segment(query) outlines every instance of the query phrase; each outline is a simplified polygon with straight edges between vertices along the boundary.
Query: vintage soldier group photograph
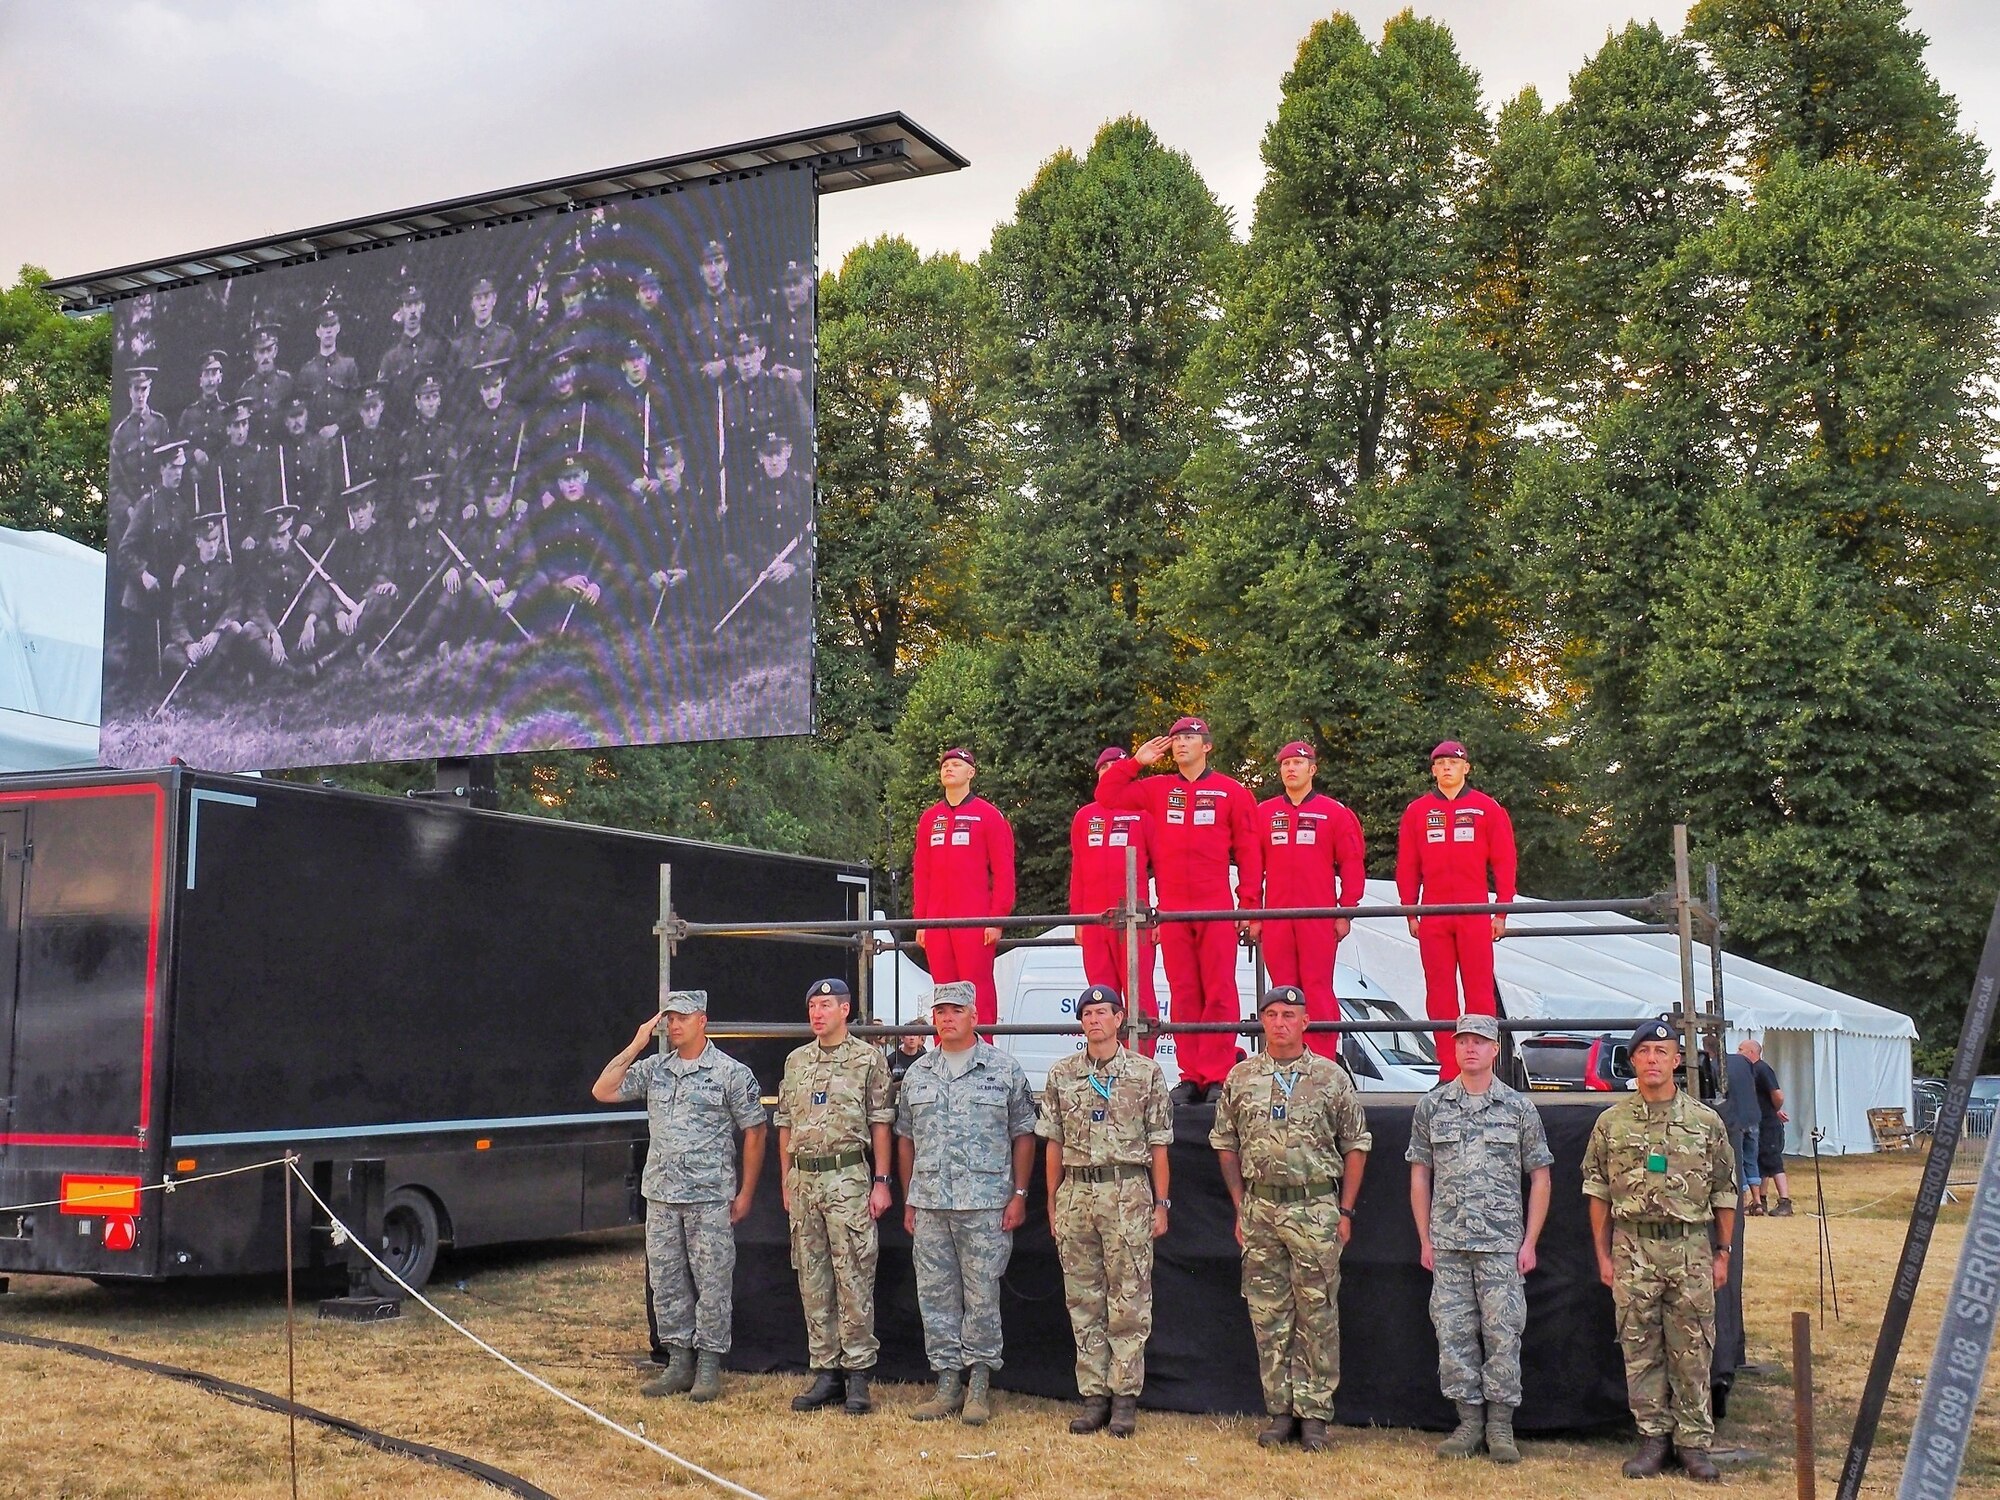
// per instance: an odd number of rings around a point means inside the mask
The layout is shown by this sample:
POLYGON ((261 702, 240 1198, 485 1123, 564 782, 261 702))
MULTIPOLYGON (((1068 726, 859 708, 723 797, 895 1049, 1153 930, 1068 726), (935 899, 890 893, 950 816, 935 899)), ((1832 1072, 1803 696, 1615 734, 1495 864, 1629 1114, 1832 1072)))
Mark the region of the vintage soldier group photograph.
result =
POLYGON ((216 770, 809 731, 813 525, 813 202, 810 187, 779 173, 136 297, 119 305, 110 476, 104 745, 107 764, 158 763, 173 754, 216 770))

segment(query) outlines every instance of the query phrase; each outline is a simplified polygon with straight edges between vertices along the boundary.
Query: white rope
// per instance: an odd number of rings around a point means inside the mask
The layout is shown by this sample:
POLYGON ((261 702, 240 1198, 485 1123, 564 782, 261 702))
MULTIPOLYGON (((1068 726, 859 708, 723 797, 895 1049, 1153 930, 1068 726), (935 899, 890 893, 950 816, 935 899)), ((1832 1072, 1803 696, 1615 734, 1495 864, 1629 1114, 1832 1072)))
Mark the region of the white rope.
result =
POLYGON ((450 1328, 535 1385, 592 1420, 724 1490, 748 1500, 766 1500, 756 1492, 735 1483, 667 1449, 602 1414, 543 1379, 465 1328, 407 1283, 337 1217, 295 1165, 291 1169, 308 1195, 321 1207, 332 1227, 360 1249, 381 1272, 450 1328))
POLYGON ((143 1184, 136 1189, 119 1188, 103 1192, 74 1195, 66 1199, 48 1200, 43 1202, 0 1206, 0 1213, 15 1213, 50 1207, 74 1206, 123 1198, 128 1191, 170 1193, 182 1186, 286 1165, 287 1158, 279 1158, 248 1165, 178 1178, 170 1174, 157 1183, 143 1184))

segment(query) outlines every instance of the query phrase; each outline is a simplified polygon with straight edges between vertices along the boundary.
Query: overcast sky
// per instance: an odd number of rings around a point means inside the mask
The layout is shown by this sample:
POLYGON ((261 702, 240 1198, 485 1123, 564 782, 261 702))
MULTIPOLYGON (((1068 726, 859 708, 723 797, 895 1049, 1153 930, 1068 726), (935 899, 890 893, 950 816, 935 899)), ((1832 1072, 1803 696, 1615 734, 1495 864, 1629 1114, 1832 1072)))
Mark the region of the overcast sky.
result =
MULTIPOLYGON (((822 201, 822 264, 880 233, 903 233, 923 249, 977 254, 1042 160, 1063 146, 1084 149, 1103 120, 1135 112, 1185 152, 1243 226, 1261 177, 1257 148, 1300 37, 1333 7, 1286 0, 906 0, 906 4, 756 0, 0 0, 0 285, 26 262, 69 276, 347 218, 900 109, 973 162, 960 174, 833 195, 822 201)), ((1610 30, 1637 16, 1678 28, 1686 7, 1633 0, 1437 0, 1417 8, 1449 25, 1493 105, 1534 83, 1552 103, 1610 30)), ((1930 67, 1984 141, 2000 134, 2000 59, 1989 0, 1914 0, 1913 23, 1931 38, 1930 67)), ((1351 8, 1372 36, 1397 6, 1368 2, 1351 8)))

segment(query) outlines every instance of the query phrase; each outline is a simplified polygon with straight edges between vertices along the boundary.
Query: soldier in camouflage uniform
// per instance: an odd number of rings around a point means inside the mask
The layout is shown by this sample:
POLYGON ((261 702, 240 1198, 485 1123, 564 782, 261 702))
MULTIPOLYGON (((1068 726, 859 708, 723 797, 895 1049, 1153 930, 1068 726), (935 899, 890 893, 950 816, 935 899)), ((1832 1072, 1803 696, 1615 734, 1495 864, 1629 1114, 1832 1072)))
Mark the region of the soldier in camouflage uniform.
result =
POLYGON ((1713 1484, 1720 1476, 1709 1454, 1714 1432, 1710 1387, 1715 1335, 1715 1292, 1727 1281, 1737 1206, 1732 1147, 1719 1115, 1677 1089, 1682 1050, 1676 1031, 1666 1020, 1652 1020, 1635 1029, 1629 1045, 1638 1088, 1598 1116, 1586 1151, 1583 1174, 1600 1277, 1613 1293, 1630 1403, 1643 1442, 1622 1470, 1627 1478, 1652 1478, 1662 1471, 1672 1445, 1690 1478, 1713 1484), (1711 1223, 1720 1247, 1711 1247, 1711 1223))
POLYGON ((1351 1216, 1372 1142, 1357 1094, 1340 1064, 1304 1048, 1307 1014, 1302 990, 1280 985, 1267 992, 1259 1009, 1266 1049, 1233 1067, 1222 1087, 1210 1139, 1238 1216, 1237 1235, 1243 1250, 1242 1286, 1253 1326, 1269 1423, 1257 1436, 1260 1446, 1277 1446, 1296 1437, 1307 1451, 1323 1451, 1340 1369, 1338 1298, 1340 1252, 1351 1236, 1351 1216))
POLYGON ((1549 1209, 1552 1157, 1538 1113, 1526 1097, 1493 1076, 1500 1035, 1496 1017, 1469 1012, 1459 1019, 1453 1040, 1459 1069, 1455 1080, 1423 1096, 1414 1111, 1409 1147, 1411 1203, 1424 1265, 1434 1276, 1430 1308, 1438 1342, 1442 1393, 1456 1404, 1460 1425, 1436 1450, 1440 1457, 1471 1458, 1483 1444, 1496 1463, 1519 1462, 1512 1417, 1522 1400, 1520 1350, 1526 1319, 1524 1277, 1536 1265, 1536 1246, 1549 1209), (1519 1182, 1530 1179, 1525 1223, 1519 1182))
POLYGON ((1164 1078, 1157 1064, 1118 1043, 1126 1006, 1116 990, 1093 984, 1078 997, 1075 1008, 1086 1038, 1085 1051, 1060 1060, 1047 1074, 1037 1132, 1045 1138, 1049 1221, 1064 1273, 1067 1304, 1077 1351, 1077 1384, 1086 1410, 1069 1424, 1071 1433, 1085 1434, 1107 1429, 1118 1438, 1136 1431, 1137 1400, 1144 1383, 1144 1353, 1152 1322, 1153 1240, 1167 1231, 1170 1204, 1168 1150, 1173 1140, 1172 1111, 1164 1078))
POLYGON ((895 1123, 907 1229, 912 1235, 914 1268, 928 1360, 938 1377, 935 1393, 911 1413, 913 1420, 934 1421, 958 1413, 967 1425, 982 1426, 991 1418, 990 1376, 1001 1365, 1002 1337, 998 1288, 1011 1254, 1012 1233, 1024 1222, 1034 1148, 1035 1106, 1019 1061, 975 1036, 974 987, 968 980, 939 984, 932 995, 932 1019, 939 1045, 912 1063, 898 1093, 895 1123))
POLYGON ((651 1141, 640 1188, 645 1199, 648 1267, 659 1334, 671 1351, 667 1371, 642 1386, 644 1396, 665 1396, 687 1392, 694 1401, 711 1401, 720 1394, 720 1367, 732 1334, 732 1278, 736 1255, 732 1226, 748 1214, 763 1160, 766 1125, 757 1081, 751 1070, 706 1041, 706 991, 671 991, 660 1014, 642 1023, 629 1046, 608 1062, 591 1092, 603 1104, 646 1099, 651 1141), (663 1022, 671 1050, 638 1058, 663 1022), (742 1183, 737 1189, 732 1134, 743 1132, 742 1183))
POLYGON ((786 1062, 774 1116, 783 1170, 783 1202, 789 1216, 792 1265, 798 1274, 814 1380, 810 1388, 791 1402, 793 1411, 814 1411, 844 1398, 844 1410, 857 1416, 873 1410, 868 1385, 880 1345, 874 1330, 874 1288, 879 1246, 876 1221, 891 1207, 892 1120, 888 1066, 879 1048, 848 1034, 851 994, 843 979, 818 980, 807 993, 808 1019, 816 1039, 792 1051, 786 1062))

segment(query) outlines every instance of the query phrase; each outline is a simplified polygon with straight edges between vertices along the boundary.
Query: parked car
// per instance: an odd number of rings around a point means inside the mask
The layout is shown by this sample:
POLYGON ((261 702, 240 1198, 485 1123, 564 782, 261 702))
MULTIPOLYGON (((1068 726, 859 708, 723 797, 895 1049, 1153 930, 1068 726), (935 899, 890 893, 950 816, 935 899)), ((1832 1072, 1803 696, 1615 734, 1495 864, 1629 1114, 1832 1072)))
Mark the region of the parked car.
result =
POLYGON ((1976 1076, 1970 1086, 1965 1132, 1968 1137, 1984 1138, 1993 1135, 1996 1111, 2000 1111, 2000 1074, 1976 1076))
POLYGON ((1592 1091, 1630 1091, 1637 1083, 1629 1058, 1629 1032, 1624 1038, 1614 1033, 1555 1032, 1523 1035, 1518 1042, 1519 1059, 1531 1091, 1587 1090, 1592 1091))

